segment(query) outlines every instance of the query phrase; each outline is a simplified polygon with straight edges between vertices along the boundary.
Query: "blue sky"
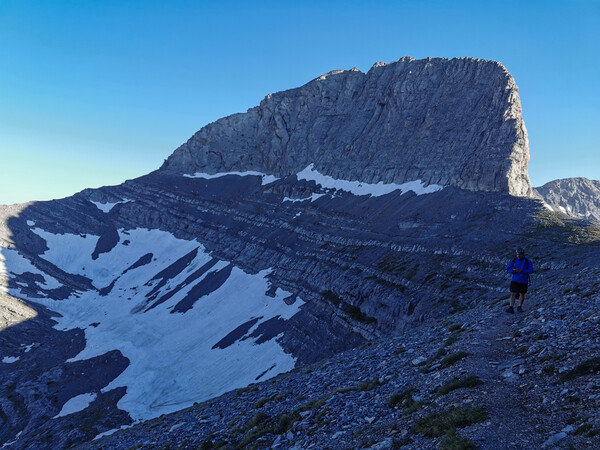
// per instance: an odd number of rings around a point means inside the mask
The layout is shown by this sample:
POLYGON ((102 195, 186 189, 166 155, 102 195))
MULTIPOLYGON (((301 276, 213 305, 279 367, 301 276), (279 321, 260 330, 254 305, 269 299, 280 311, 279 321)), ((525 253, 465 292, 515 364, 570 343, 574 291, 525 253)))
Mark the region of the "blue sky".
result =
POLYGON ((469 56, 502 61, 513 75, 519 87, 531 148, 529 172, 534 187, 554 179, 579 176, 600 180, 600 148, 596 134, 600 120, 600 0, 535 1, 301 1, 178 1, 0 0, 0 163, 4 167, 0 179, 0 204, 65 197, 87 187, 117 184, 157 169, 168 155, 201 127, 221 117, 253 107, 268 93, 296 87, 330 70, 356 67, 365 72, 377 61, 392 62, 408 55, 416 58, 469 56))

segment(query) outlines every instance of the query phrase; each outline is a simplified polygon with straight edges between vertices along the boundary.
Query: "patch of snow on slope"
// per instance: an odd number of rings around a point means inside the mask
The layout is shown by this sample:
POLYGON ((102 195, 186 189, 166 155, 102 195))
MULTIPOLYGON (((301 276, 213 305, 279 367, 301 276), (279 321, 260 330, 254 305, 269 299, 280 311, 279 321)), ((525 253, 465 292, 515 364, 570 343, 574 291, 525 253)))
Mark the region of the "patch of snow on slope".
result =
POLYGON ((96 398, 96 394, 92 393, 84 394, 72 398, 65 403, 59 414, 54 417, 55 418, 61 417, 81 411, 88 407, 96 398))
MULTIPOLYGON (((126 246, 120 244, 93 262, 90 257, 97 238, 89 235, 56 235, 36 228, 36 233, 45 239, 50 250, 43 256, 67 272, 82 273, 91 278, 94 286, 106 286, 116 280, 109 296, 100 296, 96 290, 79 292, 65 300, 29 299, 43 304, 63 315, 57 318, 56 328, 63 330, 81 328, 85 330, 86 348, 71 361, 88 359, 116 349, 131 361, 129 366, 103 390, 107 391, 125 385, 128 390, 117 406, 127 411, 135 421, 147 419, 178 410, 256 381, 257 377, 268 371, 261 381, 294 368, 295 358, 283 351, 276 338, 257 343, 258 337, 249 336, 270 319, 287 320, 297 313, 303 303, 300 299, 288 306, 283 300, 291 294, 277 288, 274 298, 266 295, 270 287, 267 277, 269 270, 250 275, 235 266, 221 287, 201 297, 184 313, 172 313, 173 307, 208 276, 229 264, 222 260, 201 276, 185 285, 184 280, 213 259, 198 242, 181 240, 164 231, 139 229, 127 231, 119 230, 119 236, 131 242, 126 246), (145 312, 139 305, 148 305, 148 293, 158 286, 159 280, 152 280, 156 275, 195 249, 198 253, 185 268, 160 287, 158 298, 169 293, 174 293, 168 300, 145 312), (233 331, 254 319, 254 324, 244 335, 224 348, 214 346, 233 331), (151 252, 154 256, 150 262, 123 273, 142 256, 151 252)), ((23 295, 17 289, 15 295, 23 295)))
POLYGON ((21 275, 28 272, 30 273, 42 275, 44 278, 44 283, 38 286, 44 289, 54 289, 63 285, 56 280, 56 279, 41 271, 31 264, 31 262, 16 251, 16 250, 0 247, 0 276, 9 272, 15 275, 21 275))
POLYGON ((312 202, 325 195, 327 194, 325 194, 313 193, 310 197, 295 199, 287 197, 284 197, 283 202, 289 201, 290 202, 297 202, 310 201, 312 202))
POLYGON ((426 187, 422 181, 417 180, 401 184, 397 184, 393 183, 385 184, 381 182, 375 184, 356 181, 350 181, 338 179, 320 173, 314 169, 314 164, 310 164, 307 168, 297 174, 297 178, 300 180, 314 181, 324 188, 347 191, 355 195, 370 195, 375 197, 384 195, 397 190, 404 192, 412 191, 419 195, 431 193, 443 189, 443 186, 432 184, 426 187))
POLYGON ((19 360, 21 358, 19 357, 12 357, 6 356, 8 357, 4 357, 2 361, 4 363, 13 363, 19 360))
POLYGON ((197 178, 210 179, 217 178, 229 175, 246 176, 258 176, 262 177, 262 185, 266 185, 274 182, 280 179, 272 175, 270 175, 259 172, 253 171, 247 171, 243 172, 235 171, 230 172, 224 172, 213 174, 202 173, 198 172, 194 174, 184 174, 183 177, 193 178, 197 178))
POLYGON ((105 203, 93 201, 89 201, 94 204, 97 208, 106 213, 110 212, 114 206, 120 203, 126 203, 131 201, 132 200, 125 199, 124 200, 116 202, 105 202, 105 203))
POLYGON ((127 231, 119 230, 119 243, 110 252, 100 254, 95 261, 91 257, 99 237, 93 235, 55 234, 37 228, 32 230, 46 241, 49 249, 41 256, 68 273, 83 275, 92 280, 93 286, 99 289, 107 286, 124 271, 130 267, 144 255, 150 252, 163 263, 171 263, 181 256, 180 253, 187 253, 200 245, 194 241, 175 240, 171 234, 158 230, 137 229, 127 231), (121 244, 126 240, 131 242, 126 246, 121 244))

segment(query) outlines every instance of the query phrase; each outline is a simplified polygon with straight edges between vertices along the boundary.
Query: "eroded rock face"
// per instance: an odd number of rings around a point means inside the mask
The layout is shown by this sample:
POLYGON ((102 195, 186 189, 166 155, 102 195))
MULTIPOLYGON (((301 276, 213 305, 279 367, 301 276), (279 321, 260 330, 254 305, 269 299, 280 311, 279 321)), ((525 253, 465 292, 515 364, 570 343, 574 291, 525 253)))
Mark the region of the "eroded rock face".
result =
POLYGON ((578 177, 555 180, 535 189, 535 193, 554 211, 559 211, 576 218, 584 218, 600 222, 600 181, 578 177))
POLYGON ((527 171, 529 156, 527 132, 522 117, 518 89, 513 78, 502 64, 487 60, 429 58, 421 60, 406 57, 392 64, 377 63, 365 74, 356 69, 330 72, 298 88, 269 95, 256 107, 244 113, 228 116, 204 127, 169 157, 160 170, 172 174, 211 173, 252 170, 279 176, 295 174, 312 164, 320 172, 335 178, 373 183, 402 183, 419 179, 428 184, 450 185, 474 191, 492 191, 527 197, 532 193, 527 171))

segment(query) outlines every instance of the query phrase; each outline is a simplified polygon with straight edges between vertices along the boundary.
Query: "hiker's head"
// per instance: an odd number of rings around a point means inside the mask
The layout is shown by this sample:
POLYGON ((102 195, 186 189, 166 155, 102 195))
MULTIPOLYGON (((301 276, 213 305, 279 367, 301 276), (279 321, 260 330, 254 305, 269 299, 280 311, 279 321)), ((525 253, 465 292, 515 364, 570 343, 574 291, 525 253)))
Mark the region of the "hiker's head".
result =
POLYGON ((519 258, 523 258, 525 253, 525 251, 524 249, 520 247, 521 248, 517 248, 516 253, 519 258))

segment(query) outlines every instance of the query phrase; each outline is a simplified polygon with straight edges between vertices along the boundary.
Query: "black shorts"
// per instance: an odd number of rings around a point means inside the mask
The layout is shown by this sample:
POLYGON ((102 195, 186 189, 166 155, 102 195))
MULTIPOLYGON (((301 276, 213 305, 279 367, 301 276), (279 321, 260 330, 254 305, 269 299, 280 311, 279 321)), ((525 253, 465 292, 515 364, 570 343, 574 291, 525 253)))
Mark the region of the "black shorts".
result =
POLYGON ((528 289, 528 284, 526 283, 520 283, 512 281, 511 282, 510 287, 510 291, 511 293, 526 294, 528 289))

